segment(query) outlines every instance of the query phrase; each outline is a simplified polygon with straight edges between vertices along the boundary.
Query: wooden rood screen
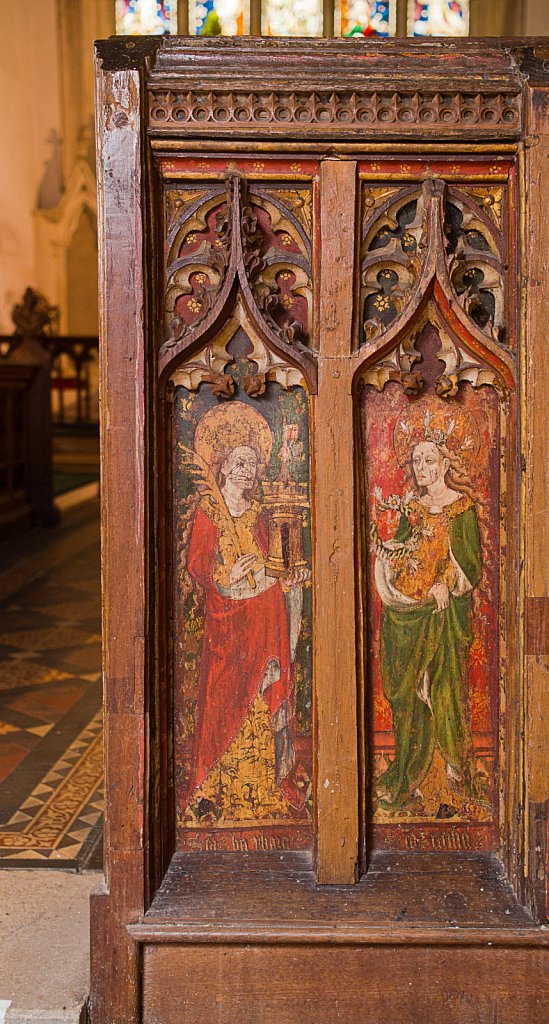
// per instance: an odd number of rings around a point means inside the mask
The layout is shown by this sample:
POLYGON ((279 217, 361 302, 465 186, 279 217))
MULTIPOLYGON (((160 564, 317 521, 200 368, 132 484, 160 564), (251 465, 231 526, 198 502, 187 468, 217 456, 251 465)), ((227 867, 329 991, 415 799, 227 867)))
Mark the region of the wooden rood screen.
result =
POLYGON ((107 801, 104 886, 92 897, 92 1024, 376 1021, 524 1024, 547 1014, 547 766, 548 574, 545 333, 549 300, 545 216, 549 146, 549 47, 542 41, 452 44, 258 40, 120 39, 97 44, 97 98, 102 256, 102 463, 107 801))

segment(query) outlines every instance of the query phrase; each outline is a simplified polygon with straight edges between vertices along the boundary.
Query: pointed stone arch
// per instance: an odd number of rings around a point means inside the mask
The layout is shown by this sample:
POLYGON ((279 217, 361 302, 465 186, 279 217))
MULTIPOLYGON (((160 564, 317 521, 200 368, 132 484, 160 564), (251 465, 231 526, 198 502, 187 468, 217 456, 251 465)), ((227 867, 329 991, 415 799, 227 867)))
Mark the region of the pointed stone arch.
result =
MULTIPOLYGON (((96 181, 87 159, 78 158, 59 204, 55 208, 35 210, 36 261, 38 286, 60 310, 60 333, 80 333, 94 335, 97 331, 97 320, 91 317, 86 330, 76 331, 71 327, 69 313, 71 304, 69 294, 71 276, 69 264, 71 246, 85 216, 88 226, 88 240, 94 242, 94 251, 97 252, 97 236, 96 232, 97 214, 96 181)), ((94 302, 90 295, 92 281, 86 280, 86 290, 82 294, 82 300, 91 311, 95 309, 94 302)), ((93 252, 86 254, 91 266, 93 262, 93 252)))

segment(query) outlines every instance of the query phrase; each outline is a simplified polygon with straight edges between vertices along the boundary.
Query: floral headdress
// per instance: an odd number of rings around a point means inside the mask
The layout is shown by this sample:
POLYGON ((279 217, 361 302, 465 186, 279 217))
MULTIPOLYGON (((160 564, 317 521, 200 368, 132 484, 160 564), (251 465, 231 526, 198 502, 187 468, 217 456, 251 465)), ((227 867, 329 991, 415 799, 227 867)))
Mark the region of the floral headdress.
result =
POLYGON ((415 402, 396 422, 393 434, 393 446, 399 465, 404 466, 409 463, 412 449, 421 442, 429 442, 443 448, 460 457, 461 461, 465 464, 478 454, 480 440, 478 426, 471 412, 462 405, 446 403, 433 397, 415 402))

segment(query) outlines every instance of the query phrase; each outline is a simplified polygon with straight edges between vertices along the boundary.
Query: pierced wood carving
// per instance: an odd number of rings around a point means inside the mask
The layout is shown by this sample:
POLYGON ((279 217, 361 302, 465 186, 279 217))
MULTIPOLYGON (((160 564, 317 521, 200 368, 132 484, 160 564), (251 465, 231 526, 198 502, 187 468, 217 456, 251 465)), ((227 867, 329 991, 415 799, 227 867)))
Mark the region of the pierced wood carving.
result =
MULTIPOLYGON (((165 309, 168 337, 161 350, 161 356, 187 350, 205 332, 222 327, 224 317, 233 315, 236 299, 245 307, 247 318, 267 348, 284 356, 291 355, 304 369, 305 375, 314 378, 315 356, 312 341, 312 214, 310 185, 297 188, 251 185, 233 175, 226 182, 201 191, 181 189, 168 193, 168 259, 165 309)), ((266 381, 259 379, 250 383, 251 388, 260 389, 266 381)), ((218 380, 221 395, 228 385, 218 380)))
POLYGON ((167 276, 166 305, 167 316, 171 316, 171 331, 173 339, 181 339, 199 325, 212 308, 225 279, 231 252, 231 223, 229 213, 230 187, 225 196, 219 186, 207 192, 183 190, 178 194, 169 195, 169 215, 177 218, 169 233, 170 259, 167 276))
POLYGON ((363 89, 359 91, 280 91, 258 92, 179 90, 152 87, 150 91, 150 123, 155 129, 165 127, 172 131, 176 128, 187 126, 207 128, 213 125, 230 125, 237 128, 296 125, 317 128, 375 125, 376 133, 394 131, 396 125, 401 134, 420 125, 423 131, 440 131, 440 126, 457 125, 475 130, 479 124, 504 130, 515 129, 520 123, 520 95, 506 94, 472 94, 457 92, 443 95, 439 92, 387 92, 363 89))
POLYGON ((458 304, 469 327, 500 342, 504 342, 505 299, 501 223, 502 188, 466 192, 436 179, 426 181, 420 191, 412 185, 404 189, 364 187, 362 196, 361 305, 363 312, 363 342, 368 343, 380 338, 418 308, 419 304, 436 278, 450 305, 458 304))
POLYGON ((434 303, 430 302, 424 312, 415 323, 413 328, 389 355, 369 367, 363 375, 364 382, 380 392, 389 381, 399 383, 407 395, 418 395, 425 386, 425 380, 417 365, 422 360, 417 345, 427 323, 435 327, 440 345, 436 360, 444 365, 444 371, 433 378, 433 389, 440 398, 447 399, 454 398, 458 393, 459 383, 468 382, 474 389, 489 384, 502 396, 506 393, 507 387, 502 375, 484 361, 473 356, 471 352, 459 346, 449 332, 434 303))
POLYGON ((270 329, 286 344, 302 349, 308 349, 310 337, 309 327, 311 304, 311 244, 300 218, 281 201, 282 197, 299 210, 310 209, 310 192, 304 190, 278 198, 276 190, 255 189, 253 195, 243 183, 241 225, 244 268, 256 303, 270 329))
POLYGON ((202 383, 207 383, 218 398, 231 398, 235 392, 234 366, 235 358, 231 344, 239 329, 243 328, 249 344, 246 355, 249 366, 248 373, 241 375, 241 387, 249 397, 258 397, 265 393, 267 384, 275 381, 284 389, 304 385, 303 375, 300 370, 291 366, 283 359, 266 347, 247 316, 242 300, 239 297, 231 315, 218 335, 174 372, 171 377, 174 386, 182 385, 190 392, 196 392, 202 383))

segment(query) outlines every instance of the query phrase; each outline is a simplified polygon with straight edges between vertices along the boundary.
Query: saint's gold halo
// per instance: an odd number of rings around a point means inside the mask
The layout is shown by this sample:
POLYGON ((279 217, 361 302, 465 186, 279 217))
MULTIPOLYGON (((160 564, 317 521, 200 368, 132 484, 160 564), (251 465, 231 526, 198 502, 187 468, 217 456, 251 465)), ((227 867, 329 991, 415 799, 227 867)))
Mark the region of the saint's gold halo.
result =
POLYGON ((461 404, 445 402, 441 399, 433 397, 414 402, 408 409, 399 415, 393 431, 393 447, 399 463, 403 467, 410 461, 412 449, 419 443, 428 442, 447 449, 461 459, 464 464, 469 463, 479 453, 480 439, 478 425, 472 413, 461 404))
POLYGON ((217 462, 236 447, 249 446, 258 450, 261 464, 265 465, 269 462, 273 444, 272 432, 267 421, 263 415, 248 405, 238 401, 233 401, 226 404, 217 406, 206 413, 196 428, 194 439, 194 449, 209 464, 217 462))

